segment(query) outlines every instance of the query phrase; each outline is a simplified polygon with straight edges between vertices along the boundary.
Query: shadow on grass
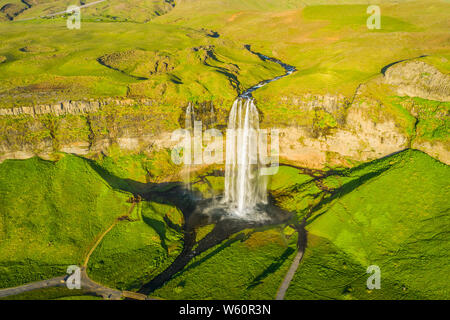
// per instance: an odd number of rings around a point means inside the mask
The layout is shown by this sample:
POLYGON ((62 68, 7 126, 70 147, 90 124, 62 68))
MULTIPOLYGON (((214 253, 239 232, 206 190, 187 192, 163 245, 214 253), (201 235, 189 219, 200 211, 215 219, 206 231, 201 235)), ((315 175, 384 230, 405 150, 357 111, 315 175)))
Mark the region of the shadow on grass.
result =
POLYGON ((144 223, 145 223, 154 229, 158 235, 160 239, 161 245, 164 249, 167 253, 168 252, 168 248, 165 241, 166 241, 166 228, 164 223, 158 220, 147 217, 143 214, 143 219, 144 223))
MULTIPOLYGON (((393 161, 387 162, 386 160, 387 156, 361 165, 357 167, 350 169, 346 172, 345 171, 345 176, 351 178, 354 173, 365 169, 369 167, 377 168, 378 169, 359 176, 356 174, 353 180, 350 181, 335 189, 331 192, 329 196, 325 197, 315 206, 311 210, 312 212, 316 212, 323 208, 331 202, 348 194, 369 181, 381 175, 385 172, 392 168, 400 163, 400 161, 392 162, 393 161)), ((311 219, 308 220, 307 225, 311 223, 328 211, 326 210, 316 215, 311 219)), ((410 150, 405 150, 394 154, 404 154, 410 150)))
POLYGON ((228 240, 222 244, 202 258, 189 265, 173 277, 176 278, 182 276, 184 273, 198 266, 216 255, 232 245, 234 243, 238 241, 244 241, 246 237, 245 234, 241 233, 242 234, 239 234, 233 238, 228 240))
POLYGON ((114 189, 131 193, 135 195, 143 193, 143 191, 148 190, 158 185, 154 183, 144 183, 136 181, 129 179, 125 179, 118 177, 107 170, 101 166, 95 161, 91 159, 79 157, 88 162, 91 167, 114 189))
POLYGON ((93 160, 80 157, 86 161, 102 178, 110 187, 118 191, 131 193, 136 196, 139 195, 146 201, 155 202, 160 204, 164 204, 174 206, 181 210, 186 220, 196 206, 193 200, 197 195, 187 190, 182 182, 171 182, 155 183, 149 182, 145 183, 118 177, 101 166, 93 160))
POLYGON ((253 289, 255 287, 262 283, 264 279, 270 275, 271 274, 275 273, 283 264, 295 251, 292 247, 288 247, 278 259, 277 259, 260 274, 256 277, 254 279, 247 288, 247 290, 253 289))
MULTIPOLYGON (((90 164, 112 188, 137 194, 141 194, 146 201, 152 201, 163 204, 168 204, 178 207, 183 213, 186 222, 183 227, 184 231, 184 248, 182 252, 168 268, 140 288, 139 293, 149 294, 160 287, 171 278, 180 276, 220 253, 237 241, 245 241, 246 235, 242 233, 235 234, 241 230, 256 226, 246 224, 242 222, 224 221, 219 221, 212 231, 196 244, 195 239, 195 228, 197 224, 194 213, 196 212, 201 219, 201 209, 209 204, 194 201, 194 197, 184 188, 182 183, 141 183, 127 179, 122 179, 110 173, 92 160, 88 160, 90 164), (212 251, 188 265, 193 258, 210 249, 212 251), (135 190, 148 190, 140 193, 135 190), (230 238, 235 233, 234 237, 230 238)), ((352 169, 332 170, 325 172, 308 172, 314 177, 312 181, 321 180, 321 184, 325 178, 331 176, 346 177, 346 183, 332 190, 324 191, 325 196, 315 205, 309 211, 319 213, 306 221, 308 225, 328 210, 319 211, 336 199, 342 197, 371 180, 379 176, 394 166, 398 165, 403 157, 397 158, 381 159, 366 163, 352 169)), ((285 252, 250 283, 247 289, 255 288, 266 278, 278 270, 281 266, 295 250, 289 247, 285 252)), ((167 250, 165 242, 166 236, 166 227, 162 221, 157 221, 147 217, 143 217, 144 221, 155 229, 160 237, 163 247, 167 250)), ((302 185, 300 189, 306 186, 302 185)))

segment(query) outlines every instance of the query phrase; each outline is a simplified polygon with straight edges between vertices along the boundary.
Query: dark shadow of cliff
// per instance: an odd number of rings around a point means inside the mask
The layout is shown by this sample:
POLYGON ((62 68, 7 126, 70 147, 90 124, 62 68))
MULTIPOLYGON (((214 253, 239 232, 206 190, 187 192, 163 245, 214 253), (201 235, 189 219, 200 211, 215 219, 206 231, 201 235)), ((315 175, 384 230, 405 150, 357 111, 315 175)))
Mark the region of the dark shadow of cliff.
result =
POLYGON ((166 244, 166 228, 165 224, 161 221, 147 217, 148 216, 143 215, 142 220, 148 225, 154 229, 158 235, 159 236, 161 245, 166 252, 168 252, 168 248, 166 244))
MULTIPOLYGON (((236 241, 245 241, 246 234, 238 234, 241 230, 284 223, 290 218, 290 213, 271 205, 267 205, 266 211, 271 217, 270 221, 258 222, 226 217, 222 218, 220 214, 214 215, 204 214, 205 209, 210 208, 216 199, 204 199, 200 194, 188 189, 182 182, 144 183, 118 177, 101 166, 93 160, 85 159, 90 166, 115 190, 127 192, 135 196, 140 196, 141 200, 174 206, 182 212, 185 221, 182 227, 174 225, 167 216, 163 218, 167 225, 166 227, 163 222, 143 216, 143 221, 155 229, 161 240, 161 244, 167 251, 166 236, 167 226, 184 234, 182 251, 170 266, 151 280, 142 286, 140 293, 148 294, 161 286, 176 275, 206 261, 226 248, 236 241), (213 230, 200 240, 196 240, 196 231, 199 227, 208 225, 214 224, 213 230), (185 268, 192 259, 209 249, 219 245, 216 249, 186 269, 185 268), (235 233, 235 237, 231 238, 235 233)), ((199 181, 204 181, 207 175, 216 176, 222 176, 223 172, 219 170, 213 170, 210 172, 199 176, 199 181)))
POLYGON ((401 165, 401 161, 386 161, 386 159, 394 155, 399 154, 406 153, 410 151, 409 149, 396 152, 382 158, 371 161, 350 169, 346 169, 342 171, 337 171, 337 176, 351 178, 354 174, 354 178, 337 188, 329 191, 327 196, 323 196, 321 200, 314 206, 310 209, 310 213, 308 217, 312 216, 312 218, 307 220, 307 225, 311 223, 328 211, 326 210, 314 216, 312 214, 324 208, 335 200, 344 196, 350 193, 359 187, 380 176, 392 168, 401 165), (363 171, 373 166, 373 170, 363 174, 358 174, 358 171, 363 171))
POLYGON ((247 286, 247 290, 253 289, 255 287, 262 283, 265 278, 274 273, 281 267, 284 263, 295 251, 293 248, 289 247, 282 253, 283 254, 270 265, 261 273, 253 279, 253 281, 247 286))

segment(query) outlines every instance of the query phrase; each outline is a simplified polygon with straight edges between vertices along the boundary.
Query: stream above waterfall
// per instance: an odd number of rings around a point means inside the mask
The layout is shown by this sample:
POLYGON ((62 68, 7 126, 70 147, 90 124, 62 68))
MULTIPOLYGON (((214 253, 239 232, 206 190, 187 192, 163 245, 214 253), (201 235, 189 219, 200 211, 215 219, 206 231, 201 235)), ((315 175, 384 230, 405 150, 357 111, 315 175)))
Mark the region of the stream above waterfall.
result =
MULTIPOLYGON (((259 128, 260 116, 252 94, 256 90, 270 83, 281 79, 295 72, 296 68, 284 63, 277 59, 252 51, 250 46, 246 44, 245 49, 258 56, 261 60, 275 62, 284 68, 286 73, 271 79, 264 80, 246 90, 237 97, 233 104, 229 114, 226 138, 225 179, 225 189, 220 201, 214 201, 209 208, 205 208, 205 213, 214 214, 219 212, 224 216, 233 216, 243 219, 255 221, 261 221, 269 219, 266 213, 268 209, 264 208, 268 205, 267 196, 267 186, 268 174, 266 173, 267 163, 263 160, 267 159, 267 136, 262 136, 259 128)), ((186 109, 185 122, 185 130, 195 133, 196 117, 194 107, 190 103, 186 109)), ((192 168, 188 167, 186 180, 189 189, 190 173, 192 168)), ((199 147, 198 143, 190 143, 186 148, 192 152, 192 145, 199 147)), ((271 157, 273 152, 272 145, 273 137, 271 131, 271 157)), ((276 150, 277 156, 278 160, 278 150, 276 150)))
POLYGON ((287 64, 275 58, 270 57, 260 53, 252 51, 251 46, 249 45, 245 45, 245 48, 252 53, 258 56, 261 60, 266 61, 270 61, 278 64, 285 69, 286 73, 271 79, 264 80, 253 86, 249 88, 239 95, 239 97, 247 99, 252 99, 252 93, 257 90, 272 82, 276 81, 288 76, 297 71, 296 67, 287 64))

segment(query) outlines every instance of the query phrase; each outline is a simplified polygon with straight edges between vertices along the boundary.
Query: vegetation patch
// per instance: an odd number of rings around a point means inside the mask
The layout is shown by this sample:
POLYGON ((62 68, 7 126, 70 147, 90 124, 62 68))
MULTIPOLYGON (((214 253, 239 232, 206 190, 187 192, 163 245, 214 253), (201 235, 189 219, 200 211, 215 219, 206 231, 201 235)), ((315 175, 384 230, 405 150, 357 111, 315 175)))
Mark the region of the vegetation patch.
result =
POLYGON ((182 249, 182 236, 180 232, 183 219, 180 211, 173 207, 152 202, 143 202, 138 205, 136 218, 129 221, 125 220, 116 225, 105 237, 92 255, 88 265, 88 271, 93 280, 114 288, 122 290, 137 290, 145 283, 152 279, 170 265, 182 249))
POLYGON ((119 70, 135 77, 142 78, 147 78, 153 75, 167 73, 173 70, 175 66, 175 63, 169 55, 158 52, 149 52, 142 50, 126 50, 128 51, 114 53, 103 56, 98 59, 100 63, 114 69, 119 70))
POLYGON ((206 251, 197 257, 186 266, 184 270, 178 273, 161 288, 154 291, 151 295, 167 299, 185 299, 189 300, 204 299, 274 299, 278 287, 287 271, 290 262, 294 256, 296 239, 292 236, 286 244, 280 229, 270 229, 268 230, 247 230, 233 236, 219 245, 206 251))
POLYGON ((44 53, 51 52, 55 51, 55 49, 50 47, 44 46, 37 44, 33 44, 35 45, 31 45, 21 48, 20 50, 24 52, 33 53, 44 53))
POLYGON ((1 210, 0 231, 0 282, 2 287, 10 287, 63 275, 69 265, 80 265, 97 235, 107 229, 116 218, 125 214, 130 206, 126 201, 130 194, 114 190, 91 165, 88 161, 72 155, 65 155, 58 161, 52 162, 34 158, 26 160, 7 160, 0 164, 0 206, 1 210))
POLYGON ((16 295, 0 298, 0 300, 100 300, 103 298, 98 296, 90 295, 84 290, 72 290, 65 287, 50 287, 52 288, 47 288, 30 291, 26 292, 16 295))
POLYGON ((286 296, 291 299, 315 298, 348 299, 431 299, 449 297, 444 279, 450 270, 446 266, 449 238, 448 191, 446 187, 450 174, 447 166, 418 151, 406 151, 399 154, 363 165, 337 175, 331 175, 323 182, 335 190, 332 195, 326 197, 316 206, 307 228, 310 234, 305 257, 286 296), (365 271, 369 265, 377 265, 381 268, 382 286, 381 290, 367 290, 366 283, 368 276, 365 271))

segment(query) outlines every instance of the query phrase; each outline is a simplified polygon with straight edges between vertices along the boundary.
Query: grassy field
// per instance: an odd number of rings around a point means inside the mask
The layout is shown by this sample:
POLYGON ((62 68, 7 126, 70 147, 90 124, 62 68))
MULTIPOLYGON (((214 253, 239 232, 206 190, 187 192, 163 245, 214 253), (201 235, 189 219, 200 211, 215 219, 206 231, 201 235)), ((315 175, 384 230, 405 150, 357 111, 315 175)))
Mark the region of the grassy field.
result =
POLYGON ((51 21, 42 21, 8 22, 0 23, 0 55, 7 59, 0 65, 0 99, 3 106, 56 102, 62 99, 82 100, 90 98, 121 97, 144 97, 172 103, 210 99, 233 99, 239 92, 264 79, 282 74, 283 70, 277 63, 265 63, 245 49, 243 45, 227 39, 209 37, 207 31, 155 23, 140 24, 132 23, 106 23, 84 22, 81 30, 67 30, 64 19, 56 19, 51 21), (158 68, 157 65, 167 63, 167 68, 158 68))
MULTIPOLYGON (((392 62, 425 54, 442 56, 446 61, 443 66, 448 73, 449 43, 446 31, 449 27, 448 12, 449 4, 443 1, 407 1, 392 3, 385 1, 377 1, 371 4, 379 4, 381 11, 381 30, 370 30, 365 26, 368 16, 366 1, 327 1, 325 6, 325 1, 280 1, 275 4, 263 1, 229 1, 226 10, 214 10, 220 5, 220 1, 196 1, 197 8, 202 8, 202 16, 193 16, 188 14, 194 4, 182 3, 174 8, 170 13, 155 20, 197 27, 201 26, 211 28, 228 37, 254 45, 254 49, 276 57, 298 68, 299 72, 292 76, 272 84, 258 91, 256 96, 259 101, 308 92, 327 93, 341 93, 350 97, 359 84, 380 73, 382 67, 392 62), (265 27, 265 33, 258 32, 265 27)), ((434 57, 430 62, 441 60, 434 57)))
POLYGON ((294 236, 287 239, 282 229, 258 230, 247 230, 235 235, 221 244, 201 254, 170 280, 160 289, 156 290, 152 295, 166 299, 186 299, 190 300, 203 299, 272 299, 289 266, 289 261, 293 259, 296 240, 294 236))
MULTIPOLYGON (((88 8, 80 30, 67 30, 63 18, 0 23, 0 55, 6 59, 0 66, 1 88, 0 97, 3 105, 29 104, 66 98, 75 100, 89 97, 124 96, 144 96, 160 100, 171 101, 232 99, 237 93, 261 80, 283 73, 277 64, 265 63, 242 48, 244 44, 251 44, 253 49, 278 58, 298 68, 299 72, 259 90, 255 96, 261 103, 271 99, 279 102, 279 97, 300 95, 307 92, 341 94, 351 97, 358 85, 378 75, 383 67, 395 61, 427 54, 427 60, 445 72, 449 72, 448 9, 449 4, 443 1, 404 1, 393 4, 386 1, 380 1, 382 16, 382 30, 368 30, 365 23, 367 19, 366 6, 360 1, 330 2, 326 5, 319 1, 304 1, 286 0, 275 3, 268 1, 228 1, 226 5, 219 1, 181 1, 171 10, 147 23, 119 22, 98 21, 88 19, 90 12, 107 6, 112 13, 119 4, 110 1, 88 8), (151 72, 159 62, 167 63, 167 69, 151 72), (219 33, 215 39, 211 29, 219 33), (102 65, 102 56, 108 63, 102 65)), ((131 2, 122 2, 120 6, 125 15, 135 16, 137 21, 145 20, 137 12, 152 12, 140 9, 141 3, 132 2, 136 12, 125 9, 131 2)), ((36 13, 54 10, 43 4, 39 4, 23 12, 24 17, 36 13)))
MULTIPOLYGON (((349 169, 330 169, 323 171, 312 171, 282 165, 278 174, 272 178, 269 188, 277 205, 295 213, 298 221, 308 213, 312 212, 308 225, 308 244, 304 258, 287 293, 286 299, 411 299, 448 297, 447 279, 448 207, 448 167, 421 152, 410 150, 349 169), (366 267, 378 264, 382 271, 382 290, 366 290, 366 267)), ((2 266, 6 278, 1 280, 4 287, 63 274, 67 264, 78 264, 98 234, 127 211, 126 194, 113 190, 105 181, 116 187, 128 178, 115 176, 97 165, 77 157, 66 155, 56 163, 35 159, 21 161, 6 161, 0 166, 1 172, 16 176, 0 182, 5 201, 1 204, 6 210, 3 216, 2 266), (67 210, 72 216, 77 216, 76 206, 88 191, 97 211, 79 227, 73 218, 66 220, 73 224, 70 247, 67 243, 67 227, 63 229, 53 222, 51 229, 41 224, 65 215, 61 211, 65 208, 57 194, 58 180, 63 178, 66 187, 74 190, 83 186, 67 210), (39 188, 30 184, 31 190, 17 197, 18 188, 23 188, 22 179, 16 177, 26 168, 28 181, 39 181, 39 188), (48 213, 30 219, 30 209, 19 206, 32 198, 35 203, 33 207, 48 213), (37 238, 31 227, 53 231, 48 234, 41 232, 37 238), (103 194, 103 198, 96 199, 93 191, 85 186, 91 187, 103 194), (8 217, 23 211, 21 222, 8 217), (40 200, 47 190, 52 190, 50 199, 40 200), (42 183, 44 176, 53 176, 52 182, 42 183), (117 205, 112 200, 116 197, 122 199, 117 205), (71 175, 78 177, 75 183, 71 175), (105 191, 98 191, 101 185, 105 191), (53 170, 51 175, 45 170, 53 170)), ((166 299, 272 299, 276 292, 295 254, 297 237, 290 227, 277 226, 240 232, 217 246, 201 254, 152 295, 166 299)), ((182 223, 182 216, 176 208, 151 202, 142 202, 133 210, 129 221, 121 221, 106 236, 92 255, 88 267, 89 274, 95 281, 123 290, 135 290, 168 266, 182 249, 182 239, 179 229, 182 223)), ((122 157, 114 159, 103 158, 103 166, 112 173, 142 164, 144 157, 122 157)), ((197 241, 211 231, 211 226, 205 226, 198 232, 197 241)), ((223 177, 207 177, 220 190, 223 177)), ((198 190, 208 193, 201 185, 207 184, 201 179, 195 185, 198 190)), ((83 202, 79 207, 88 210, 83 202)), ((130 185, 122 185, 123 190, 130 185)))
POLYGON ((0 165, 0 206, 1 210, 0 231, 0 264, 2 272, 0 274, 0 287, 9 287, 65 274, 68 265, 80 265, 96 236, 110 225, 118 217, 126 213, 130 205, 125 202, 130 195, 126 193, 116 191, 109 186, 93 168, 89 166, 87 161, 71 155, 66 155, 56 162, 50 162, 35 158, 23 161, 7 160, 0 165))
POLYGON ((418 151, 406 151, 388 158, 364 165, 353 174, 344 178, 331 177, 324 182, 335 187, 337 196, 315 214, 308 225, 309 243, 305 257, 287 293, 287 298, 294 299, 312 298, 351 299, 424 299, 449 298, 447 257, 449 238, 448 227, 449 223, 448 190, 449 168, 443 164, 418 151), (381 269, 381 290, 366 290, 366 280, 369 275, 364 272, 369 265, 378 265, 381 269))
MULTIPOLYGON (((7 160, 0 165, 0 192, 1 196, 0 245, 1 249, 0 262, 0 287, 9 287, 65 274, 68 265, 81 265, 86 255, 99 235, 111 225, 116 218, 127 215, 131 205, 125 201, 132 195, 118 188, 128 189, 129 185, 117 183, 122 180, 110 174, 99 166, 85 159, 70 155, 61 155, 61 159, 55 162, 34 158, 27 160, 7 160)), ((176 224, 181 225, 181 214, 174 208, 153 203, 146 203, 139 207, 139 214, 133 218, 136 222, 121 222, 112 232, 92 257, 94 276, 100 274, 103 265, 112 269, 111 263, 116 263, 116 259, 127 266, 139 257, 154 260, 155 269, 165 261, 164 254, 171 258, 175 257, 181 242, 179 234, 166 226, 163 218, 166 214, 176 224), (115 241, 117 234, 123 234, 126 240, 115 241), (134 256, 130 252, 143 254, 134 256), (126 252, 121 255, 120 247, 126 252)), ((143 274, 139 268, 134 271, 145 277, 144 271, 151 274, 152 264, 140 266, 144 269, 143 274)), ((124 280, 114 275, 115 281, 131 281, 123 274, 124 280)), ((109 276, 101 272, 103 277, 109 276)))
POLYGON ((182 250, 182 241, 181 227, 183 220, 182 213, 173 207, 152 202, 144 202, 139 204, 137 210, 132 217, 134 221, 120 223, 106 236, 91 257, 88 266, 88 274, 95 281, 120 290, 137 290, 145 283, 164 270, 176 257, 182 250), (166 217, 172 222, 169 226, 165 220, 166 217), (173 229, 174 225, 179 227, 173 229))
POLYGON ((56 13, 64 12, 70 5, 78 5, 76 6, 89 5, 83 9, 82 14, 83 19, 99 21, 121 21, 146 22, 157 16, 167 13, 173 8, 174 1, 158 0, 152 0, 148 1, 142 0, 110 0, 94 4, 95 0, 87 1, 59 0, 55 1, 51 0, 27 0, 23 1, 17 0, 2 0, 0 3, 0 8, 10 5, 2 11, 0 15, 0 19, 17 21, 43 17, 48 18, 56 13))
POLYGON ((0 298, 0 300, 100 300, 103 298, 98 296, 89 295, 82 290, 71 290, 67 288, 63 287, 54 287, 48 288, 35 290, 12 296, 0 298))
MULTIPOLYGON (((407 151, 351 169, 342 169, 329 172, 327 177, 315 181, 302 170, 282 166, 279 173, 273 177, 271 189, 276 201, 280 206, 297 212, 297 220, 312 210, 308 225, 308 244, 304 258, 287 292, 286 299, 415 299, 448 298, 448 239, 448 181, 450 173, 447 166, 418 151, 407 151), (371 265, 378 265, 381 269, 381 290, 368 290, 366 286, 366 268, 371 265)), ((292 229, 281 226, 267 230, 249 230, 235 235, 228 240, 197 257, 183 270, 152 294, 167 299, 273 299, 295 253, 296 236, 292 229), (219 265, 221 272, 216 273, 219 265)))

